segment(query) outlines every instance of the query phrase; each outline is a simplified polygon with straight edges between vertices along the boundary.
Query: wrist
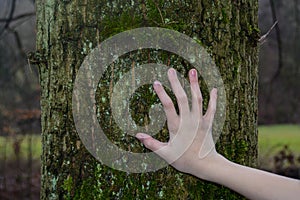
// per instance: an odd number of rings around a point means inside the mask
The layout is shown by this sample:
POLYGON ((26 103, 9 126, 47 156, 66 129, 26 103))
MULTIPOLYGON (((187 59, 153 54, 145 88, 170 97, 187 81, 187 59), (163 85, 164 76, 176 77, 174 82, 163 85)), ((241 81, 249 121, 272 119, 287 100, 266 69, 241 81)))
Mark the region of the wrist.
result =
POLYGON ((209 181, 216 182, 217 184, 218 177, 219 175, 231 162, 225 158, 220 154, 216 152, 214 153, 213 153, 204 159, 199 159, 196 167, 191 174, 201 179, 209 181))

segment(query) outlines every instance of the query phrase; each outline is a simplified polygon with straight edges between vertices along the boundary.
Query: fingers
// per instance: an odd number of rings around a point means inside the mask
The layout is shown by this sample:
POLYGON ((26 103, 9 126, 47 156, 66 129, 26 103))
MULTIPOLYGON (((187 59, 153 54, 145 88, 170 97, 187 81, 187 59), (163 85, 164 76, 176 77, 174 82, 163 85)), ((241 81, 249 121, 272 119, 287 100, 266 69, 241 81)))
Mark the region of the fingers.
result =
POLYGON ((192 113, 193 111, 195 115, 196 114, 200 116, 202 116, 202 104, 203 100, 201 91, 199 87, 197 72, 195 69, 193 69, 189 71, 189 78, 191 87, 192 99, 192 113))
POLYGON ((156 81, 155 81, 153 85, 154 89, 160 100, 164 108, 166 114, 169 127, 169 129, 173 127, 176 127, 179 121, 178 115, 177 114, 173 103, 171 99, 166 92, 160 82, 156 81))
POLYGON ((213 88, 210 93, 210 98, 208 108, 205 115, 204 114, 204 118, 206 118, 212 121, 213 121, 216 110, 217 104, 217 89, 215 88, 213 88))
POLYGON ((172 68, 171 67, 168 71, 168 75, 171 86, 174 93, 176 97, 179 109, 180 115, 186 115, 189 111, 188 99, 186 94, 179 81, 177 77, 176 71, 172 68))
POLYGON ((168 121, 169 120, 174 120, 174 117, 177 117, 177 114, 173 103, 171 99, 159 81, 155 81, 153 85, 155 91, 163 106, 167 116, 168 121))
POLYGON ((168 145, 166 144, 168 143, 164 143, 157 140, 146 134, 142 133, 137 133, 136 135, 136 139, 137 137, 146 147, 147 148, 153 151, 157 151, 162 148, 168 145))

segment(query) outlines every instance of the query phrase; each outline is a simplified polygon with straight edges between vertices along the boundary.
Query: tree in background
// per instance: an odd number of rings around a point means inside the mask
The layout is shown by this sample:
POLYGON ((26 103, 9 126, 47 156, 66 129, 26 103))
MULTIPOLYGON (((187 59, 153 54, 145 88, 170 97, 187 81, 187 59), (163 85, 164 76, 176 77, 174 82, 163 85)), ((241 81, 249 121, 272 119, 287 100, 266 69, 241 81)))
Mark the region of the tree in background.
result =
POLYGON ((27 1, 18 2, 17 0, 6 1, 8 0, 0 0, 0 45, 0 84, 1 88, 0 99, 1 97, 0 106, 0 110, 5 108, 6 110, 18 108, 23 109, 31 109, 36 108, 39 106, 37 98, 38 94, 37 90, 38 86, 37 70, 28 65, 28 60, 26 56, 27 53, 34 50, 35 42, 35 36, 33 26, 35 20, 34 3, 27 1), (32 99, 34 95, 36 99, 32 99))
MULTIPOLYGON (((42 162, 42 182, 41 199, 101 199, 105 198, 118 199, 241 199, 241 197, 225 188, 199 180, 191 176, 177 172, 170 166, 155 172, 140 174, 131 174, 114 170, 103 165, 94 159, 83 146, 76 132, 72 116, 72 92, 76 74, 84 58, 91 50, 105 39, 120 32, 138 27, 151 26, 163 27, 176 30, 198 40, 205 46, 216 62, 224 82, 227 95, 226 120, 218 145, 218 151, 231 160, 246 165, 255 166, 257 153, 257 76, 258 52, 257 43, 258 39, 257 16, 258 2, 250 0, 224 1, 193 0, 187 1, 140 0, 126 1, 117 0, 107 1, 96 0, 86 1, 75 0, 70 1, 47 0, 36 2, 37 14, 37 51, 31 60, 38 64, 41 88, 42 128, 42 141, 43 145, 42 162)), ((99 83, 98 104, 98 116, 106 126, 104 130, 107 136, 121 147, 135 152, 146 151, 135 138, 124 137, 120 138, 120 131, 114 122, 109 109, 109 97, 110 87, 126 69, 121 67, 119 62, 105 73, 108 81, 99 83), (133 143, 135 147, 130 148, 133 143)), ((165 54, 158 56, 149 49, 142 52, 133 52, 118 59, 128 66, 133 66, 139 62, 162 62, 185 74, 191 68, 185 61, 175 62, 170 62, 172 56, 165 54)), ((149 87, 138 89, 131 104, 135 114, 134 118, 141 119, 142 123, 147 124, 146 106, 158 100, 149 87), (136 103, 138 99, 145 99, 136 103)), ((207 103, 207 89, 204 94, 207 103)), ((164 138, 163 134, 157 137, 164 138)))
POLYGON ((300 45, 298 37, 299 35, 300 19, 299 10, 300 2, 297 0, 292 1, 288 4, 285 4, 280 1, 270 0, 260 0, 260 13, 259 13, 261 32, 266 33, 271 25, 277 22, 276 28, 274 28, 260 46, 260 61, 259 72, 260 76, 259 87, 259 121, 261 124, 298 123, 300 122, 300 113, 299 106, 300 98, 298 86, 299 86, 300 74, 298 50, 300 45))

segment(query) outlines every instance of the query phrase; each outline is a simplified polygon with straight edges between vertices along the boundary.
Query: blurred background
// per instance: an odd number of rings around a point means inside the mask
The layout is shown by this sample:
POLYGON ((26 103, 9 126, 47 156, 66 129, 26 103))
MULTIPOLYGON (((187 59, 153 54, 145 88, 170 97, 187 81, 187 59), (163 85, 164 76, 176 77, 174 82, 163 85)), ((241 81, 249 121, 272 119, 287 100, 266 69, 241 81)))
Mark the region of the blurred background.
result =
MULTIPOLYGON (((37 69, 29 64, 27 54, 35 50, 36 31, 35 26, 35 0, 0 0, 0 199, 39 199, 40 175, 40 160, 41 146, 40 135, 41 131, 40 124, 39 86, 37 69)), ((300 61, 300 41, 298 37, 300 33, 300 0, 292 0, 287 2, 275 0, 259 0, 259 25, 261 32, 260 46, 259 85, 259 168, 300 179, 300 94, 299 90, 300 82, 300 69, 297 65, 300 61)))

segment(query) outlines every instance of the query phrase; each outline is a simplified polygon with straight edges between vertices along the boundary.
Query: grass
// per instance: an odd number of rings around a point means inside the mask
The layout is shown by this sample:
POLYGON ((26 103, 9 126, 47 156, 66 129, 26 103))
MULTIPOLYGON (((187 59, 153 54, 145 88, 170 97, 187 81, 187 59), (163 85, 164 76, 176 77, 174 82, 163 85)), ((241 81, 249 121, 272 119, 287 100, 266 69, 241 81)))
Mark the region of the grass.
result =
MULTIPOLYGON (((278 151, 282 149, 284 145, 288 145, 289 149, 297 155, 300 155, 300 125, 273 125, 271 126, 259 126, 258 145, 259 155, 260 159, 274 156, 278 151)), ((41 151, 41 139, 39 135, 24 135, 26 136, 8 137, 0 137, 0 161, 6 156, 6 160, 13 160, 19 157, 23 159, 27 159, 29 155, 29 144, 31 139, 32 155, 33 159, 40 159, 41 151), (14 148, 14 141, 21 140, 20 152, 18 156, 16 155, 14 148)))
POLYGON ((41 139, 40 135, 17 135, 19 136, 0 137, 0 160, 16 160, 17 158, 21 159, 26 160, 29 158, 30 151, 32 155, 32 159, 36 160, 40 159, 41 151, 41 139), (19 148, 19 152, 18 149, 18 140, 20 145, 19 148))
POLYGON ((274 169, 274 159, 273 161, 274 156, 284 149, 284 146, 287 146, 290 151, 297 157, 300 156, 300 125, 272 125, 270 126, 259 126, 258 131, 258 159, 260 168, 269 169, 274 169))
POLYGON ((258 140, 258 144, 259 154, 266 154, 271 151, 276 151, 276 149, 281 148, 285 145, 287 145, 291 151, 297 154, 300 154, 300 125, 274 125, 270 126, 259 126, 258 140))

